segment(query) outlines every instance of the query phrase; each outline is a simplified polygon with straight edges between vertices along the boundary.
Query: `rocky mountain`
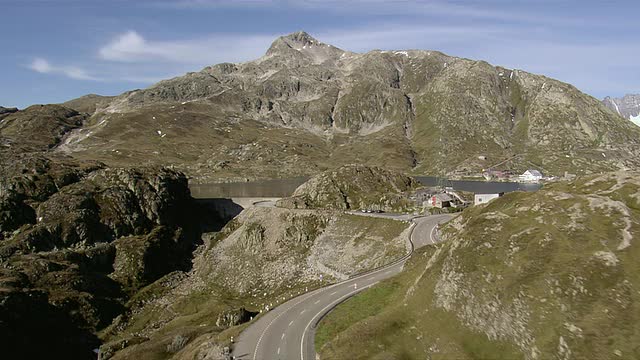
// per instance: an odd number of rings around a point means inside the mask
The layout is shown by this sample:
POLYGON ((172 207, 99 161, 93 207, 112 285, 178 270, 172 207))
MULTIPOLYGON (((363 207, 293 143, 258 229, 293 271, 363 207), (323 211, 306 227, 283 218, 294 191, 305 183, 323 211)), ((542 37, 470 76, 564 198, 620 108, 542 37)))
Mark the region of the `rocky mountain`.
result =
POLYGON ((609 111, 602 103, 567 84, 538 75, 491 65, 485 62, 453 57, 434 51, 373 51, 363 54, 351 53, 321 42, 301 31, 277 39, 262 58, 239 64, 223 63, 158 83, 146 89, 131 91, 100 103, 81 129, 73 129, 56 151, 81 159, 97 159, 111 166, 120 166, 134 163, 174 165, 199 182, 252 178, 271 178, 313 174, 345 164, 357 163, 425 174, 469 175, 479 173, 497 163, 516 172, 533 166, 548 174, 585 173, 637 167, 640 130, 609 111))
POLYGON ((635 260, 640 252, 637 240, 640 220, 639 204, 640 176, 637 172, 618 172, 579 178, 573 182, 548 185, 534 193, 514 192, 484 205, 466 210, 442 229, 445 241, 435 248, 427 249, 413 258, 403 274, 347 302, 327 317, 327 328, 319 327, 325 342, 319 345, 321 358, 380 359, 405 358, 456 359, 484 358, 501 359, 528 359, 639 358, 638 342, 639 265, 635 260), (375 312, 362 308, 363 301, 375 312))
POLYGON ((606 97, 603 101, 605 105, 623 117, 628 119, 635 123, 635 124, 640 125, 640 95, 628 94, 621 98, 606 97))
POLYGON ((370 209, 392 211, 397 211, 409 207, 408 192, 420 186, 414 179, 403 174, 375 167, 369 167, 362 165, 346 165, 337 169, 327 171, 315 176, 296 189, 292 197, 280 200, 278 206, 294 208, 314 208, 343 210, 352 209, 370 209))

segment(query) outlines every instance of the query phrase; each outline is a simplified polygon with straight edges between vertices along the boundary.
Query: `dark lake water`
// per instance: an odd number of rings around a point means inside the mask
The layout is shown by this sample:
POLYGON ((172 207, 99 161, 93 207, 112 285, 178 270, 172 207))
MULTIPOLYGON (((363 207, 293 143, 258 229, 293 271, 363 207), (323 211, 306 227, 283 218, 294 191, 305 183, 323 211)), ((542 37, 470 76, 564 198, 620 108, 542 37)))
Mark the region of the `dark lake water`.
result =
MULTIPOLYGON (((245 197, 286 197, 291 195, 299 185, 305 182, 308 178, 302 177, 297 178, 266 180, 261 181, 203 184, 194 184, 190 185, 191 193, 194 198, 222 198, 245 197)), ((447 186, 451 186, 456 190, 467 191, 477 193, 492 193, 518 191, 535 191, 541 188, 540 184, 513 183, 505 182, 465 181, 451 181, 434 177, 424 177, 416 176, 415 178, 426 186, 434 186, 438 185, 447 186)))
POLYGON ((300 177, 298 178, 280 179, 244 182, 219 183, 207 184, 191 184, 189 185, 193 198, 223 198, 246 197, 288 197, 294 192, 296 188, 309 179, 306 177, 300 177))
POLYGON ((454 188, 454 190, 466 191, 476 193, 494 193, 518 191, 538 191, 543 186, 540 184, 528 183, 506 182, 473 181, 457 180, 450 180, 434 177, 427 177, 415 176, 416 179, 426 186, 435 186, 439 185, 444 186, 450 186, 454 188))

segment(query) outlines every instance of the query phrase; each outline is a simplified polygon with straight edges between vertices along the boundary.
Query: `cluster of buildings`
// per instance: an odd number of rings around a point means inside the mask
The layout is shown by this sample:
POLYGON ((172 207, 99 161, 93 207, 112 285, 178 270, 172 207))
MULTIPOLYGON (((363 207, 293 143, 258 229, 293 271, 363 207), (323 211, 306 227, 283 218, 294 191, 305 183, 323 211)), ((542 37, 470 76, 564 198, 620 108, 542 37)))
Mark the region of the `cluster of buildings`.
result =
POLYGON ((418 190, 412 195, 411 199, 419 206, 426 208, 460 208, 468 206, 468 203, 451 188, 446 186, 444 189, 437 187, 432 187, 428 188, 423 188, 418 190))
POLYGON ((540 171, 532 169, 526 170, 522 175, 517 175, 507 170, 504 171, 500 170, 496 170, 490 169, 483 172, 482 175, 486 180, 497 180, 504 181, 509 180, 521 182, 525 182, 536 183, 545 178, 544 176, 540 171))

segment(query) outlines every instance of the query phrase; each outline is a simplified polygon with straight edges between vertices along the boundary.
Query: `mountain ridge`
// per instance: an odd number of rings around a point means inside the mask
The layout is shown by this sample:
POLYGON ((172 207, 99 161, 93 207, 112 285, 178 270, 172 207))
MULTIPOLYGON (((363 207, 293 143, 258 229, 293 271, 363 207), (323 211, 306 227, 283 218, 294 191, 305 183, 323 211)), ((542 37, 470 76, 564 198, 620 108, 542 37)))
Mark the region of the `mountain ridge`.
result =
POLYGON ((514 156, 518 161, 505 162, 503 168, 519 172, 531 166, 550 174, 595 172, 637 167, 640 132, 613 114, 599 101, 562 82, 542 76, 427 50, 372 51, 361 54, 345 51, 319 41, 302 31, 277 38, 262 58, 238 64, 222 63, 179 77, 162 81, 147 88, 123 93, 99 107, 88 122, 90 136, 79 138, 77 130, 62 147, 68 155, 83 157, 98 155, 107 164, 128 164, 118 153, 154 164, 179 166, 199 182, 308 175, 349 163, 362 163, 421 174, 470 176, 514 156), (157 131, 171 147, 160 145, 154 139, 140 138, 139 133, 151 134, 157 131), (118 131, 128 131, 133 138, 123 138, 118 131), (262 144, 263 148, 249 151, 255 144, 262 144), (214 164, 207 164, 212 157, 220 159, 214 164), (191 149, 186 143, 194 144, 199 149, 191 149), (297 149, 285 154, 286 147, 297 149))
POLYGON ((605 105, 606 106, 621 116, 627 119, 640 126, 640 94, 627 94, 620 98, 615 98, 607 96, 602 100, 605 105))

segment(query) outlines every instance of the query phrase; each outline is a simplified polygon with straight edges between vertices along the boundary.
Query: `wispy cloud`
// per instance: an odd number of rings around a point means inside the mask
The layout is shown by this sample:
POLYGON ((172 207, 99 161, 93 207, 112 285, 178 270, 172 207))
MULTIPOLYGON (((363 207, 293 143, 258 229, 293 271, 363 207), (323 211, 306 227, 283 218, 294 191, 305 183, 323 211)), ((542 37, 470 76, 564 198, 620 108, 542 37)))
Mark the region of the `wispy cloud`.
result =
MULTIPOLYGON (((536 7, 527 6, 511 0, 491 0, 479 2, 474 0, 398 0, 394 1, 384 0, 166 0, 154 5, 186 9, 201 8, 253 8, 257 6, 268 7, 293 8, 354 15, 360 16, 364 15, 405 16, 435 17, 445 16, 449 18, 463 19, 494 20, 534 24, 584 25, 584 19, 559 15, 551 15, 547 12, 535 11, 536 7)), ((558 0, 537 0, 534 4, 543 6, 558 5, 558 0)), ((592 27, 598 19, 594 18, 590 20, 592 27)))
POLYGON ((100 79, 90 75, 87 71, 79 67, 75 66, 53 66, 50 62, 43 58, 35 58, 27 67, 34 71, 39 73, 50 74, 56 74, 63 75, 72 79, 81 80, 99 81, 100 79))
POLYGON ((351 51, 362 52, 378 49, 398 50, 403 49, 426 49, 437 50, 445 46, 451 47, 457 44, 478 41, 487 41, 491 38, 513 33, 514 29, 506 27, 494 26, 443 25, 410 25, 395 23, 383 23, 369 26, 345 30, 329 30, 316 34, 319 40, 351 51))

